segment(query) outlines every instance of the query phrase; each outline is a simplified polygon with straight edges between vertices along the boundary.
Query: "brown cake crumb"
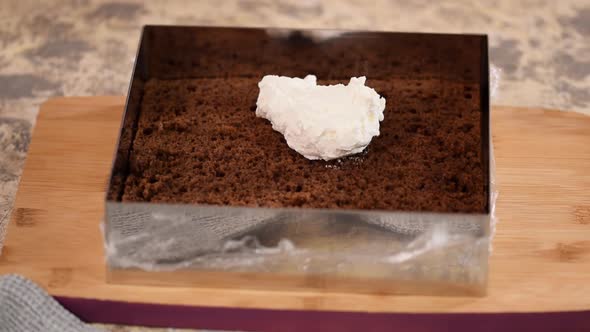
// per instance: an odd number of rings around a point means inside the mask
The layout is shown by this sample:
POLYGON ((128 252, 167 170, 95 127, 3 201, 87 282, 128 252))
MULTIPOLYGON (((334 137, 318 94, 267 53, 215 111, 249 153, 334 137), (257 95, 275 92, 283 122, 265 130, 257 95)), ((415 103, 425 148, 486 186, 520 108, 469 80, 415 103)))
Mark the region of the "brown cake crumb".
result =
MULTIPOLYGON (((282 135, 272 129, 270 122, 255 115, 255 105, 259 90, 257 84, 260 78, 239 78, 234 77, 172 80, 150 80, 146 84, 135 138, 130 156, 130 171, 125 183, 123 201, 214 204, 244 206, 370 209, 445 212, 486 212, 485 178, 481 152, 481 115, 478 85, 431 78, 410 79, 396 78, 384 80, 368 78, 367 84, 387 99, 385 118, 380 127, 381 136, 375 137, 364 153, 334 161, 310 161, 288 147, 282 135)), ((320 76, 320 84, 348 83, 344 81, 322 81, 320 76)))

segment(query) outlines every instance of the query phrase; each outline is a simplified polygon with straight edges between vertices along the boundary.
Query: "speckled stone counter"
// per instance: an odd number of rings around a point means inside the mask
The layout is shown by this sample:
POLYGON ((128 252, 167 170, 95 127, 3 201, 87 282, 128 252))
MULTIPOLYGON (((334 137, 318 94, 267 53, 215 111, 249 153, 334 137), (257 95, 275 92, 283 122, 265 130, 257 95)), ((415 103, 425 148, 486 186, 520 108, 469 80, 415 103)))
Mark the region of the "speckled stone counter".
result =
POLYGON ((124 95, 128 84, 141 26, 147 24, 217 25, 232 26, 264 26, 306 28, 329 28, 462 33, 487 33, 490 38, 492 64, 501 70, 501 81, 493 103, 514 106, 531 106, 580 112, 590 115, 590 1, 497 0, 493 1, 432 1, 424 0, 404 1, 382 0, 319 1, 311 0, 171 1, 158 0, 147 2, 128 0, 113 1, 85 0, 2 0, 0 6, 0 128, 0 233, 7 221, 27 151, 39 105, 51 96, 124 95))

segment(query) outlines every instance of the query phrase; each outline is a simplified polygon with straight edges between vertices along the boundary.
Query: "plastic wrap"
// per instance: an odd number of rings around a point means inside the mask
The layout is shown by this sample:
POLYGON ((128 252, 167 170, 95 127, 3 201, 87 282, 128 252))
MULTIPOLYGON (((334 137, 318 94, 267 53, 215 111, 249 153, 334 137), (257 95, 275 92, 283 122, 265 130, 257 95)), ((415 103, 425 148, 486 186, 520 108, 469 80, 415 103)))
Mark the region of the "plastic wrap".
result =
MULTIPOLYGON (((485 218, 460 220, 446 215, 417 216, 411 213, 404 216, 377 218, 370 220, 350 215, 338 215, 296 220, 288 217, 283 218, 259 219, 259 223, 246 230, 236 229, 236 224, 240 225, 252 219, 236 219, 230 223, 231 217, 204 217, 216 224, 217 234, 211 227, 200 223, 193 213, 185 210, 182 214, 170 214, 164 219, 157 217, 160 223, 164 222, 167 226, 158 228, 146 227, 141 232, 122 234, 117 230, 107 230, 106 252, 109 265, 113 272, 122 269, 139 269, 144 271, 222 271, 289 275, 294 278, 312 275, 324 277, 328 280, 332 278, 356 279, 365 282, 373 280, 387 280, 393 287, 398 282, 410 282, 425 286, 439 284, 447 288, 466 290, 470 293, 480 293, 485 286, 487 275, 487 259, 491 233, 486 227, 491 221, 485 218), (417 220, 416 224, 409 228, 411 220, 417 220)), ((396 287, 395 292, 420 293, 420 289, 408 290, 396 287)), ((182 284, 171 279, 169 285, 182 284)), ((264 283, 250 286, 265 287, 264 283)), ((438 293, 430 289, 427 293, 438 293)), ((149 272, 145 276, 149 282, 149 272)))
MULTIPOLYGON (((242 287, 267 288, 274 277, 296 288, 311 288, 359 290, 412 294, 448 294, 452 295, 483 294, 487 286, 488 259, 496 223, 495 209, 497 196, 494 160, 490 129, 489 138, 489 212, 480 214, 403 212, 280 208, 257 208, 117 202, 106 200, 105 249, 110 279, 114 282, 139 282, 175 285, 199 285, 202 276, 208 272, 222 273, 222 279, 236 275, 242 287), (134 273, 133 278, 126 279, 130 270, 134 273), (167 272, 166 279, 156 272, 167 272), (347 287, 339 287, 344 279, 347 287), (187 279, 186 272, 194 273, 187 279), (183 277, 175 278, 176 272, 183 277)), ((500 70, 490 65, 489 72, 489 98, 494 99, 500 79, 500 70)))

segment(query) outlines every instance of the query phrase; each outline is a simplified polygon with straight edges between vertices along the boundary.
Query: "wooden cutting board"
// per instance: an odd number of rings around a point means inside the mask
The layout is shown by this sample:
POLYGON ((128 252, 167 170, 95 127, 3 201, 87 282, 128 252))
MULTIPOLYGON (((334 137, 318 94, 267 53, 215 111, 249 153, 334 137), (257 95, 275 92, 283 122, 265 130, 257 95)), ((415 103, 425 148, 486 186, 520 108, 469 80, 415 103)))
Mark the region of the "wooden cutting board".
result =
POLYGON ((104 192, 119 128, 124 102, 123 97, 82 97, 52 99, 41 107, 0 262, 0 273, 19 273, 31 278, 54 295, 87 298, 167 304, 184 304, 206 306, 386 312, 508 312, 569 311, 590 309, 590 117, 566 112, 500 107, 493 109, 493 140, 497 165, 497 178, 500 194, 496 209, 499 219, 491 263, 489 293, 485 298, 368 295, 316 292, 298 292, 170 287, 126 286, 106 284, 101 233, 99 227, 103 213, 104 192))

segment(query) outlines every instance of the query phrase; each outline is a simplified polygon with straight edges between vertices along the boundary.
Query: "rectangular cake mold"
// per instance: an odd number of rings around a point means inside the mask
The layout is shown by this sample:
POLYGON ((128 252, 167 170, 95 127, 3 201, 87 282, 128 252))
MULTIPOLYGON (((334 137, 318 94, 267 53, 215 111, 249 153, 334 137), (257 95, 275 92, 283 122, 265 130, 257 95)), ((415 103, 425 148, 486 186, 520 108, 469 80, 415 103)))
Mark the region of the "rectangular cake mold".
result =
MULTIPOLYGON (((494 197, 491 179, 492 150, 490 144, 489 72, 487 36, 483 35, 437 34, 320 30, 163 26, 146 26, 143 30, 135 63, 105 202, 105 243, 109 282, 117 283, 287 289, 317 289, 410 294, 479 295, 485 294, 494 197), (137 201, 124 199, 126 183, 133 167, 134 142, 137 138, 145 87, 151 79, 160 81, 222 78, 259 79, 268 74, 302 77, 313 73, 320 79, 346 82, 352 76, 367 76, 369 87, 371 79, 382 81, 434 82, 444 88, 445 84, 473 86, 464 96, 472 99, 471 93, 477 93, 479 121, 481 173, 473 175, 483 178, 483 203, 478 210, 465 213, 438 209, 417 211, 355 208, 259 207, 235 205, 137 201)), ((436 103, 424 96, 421 103, 436 103)))

